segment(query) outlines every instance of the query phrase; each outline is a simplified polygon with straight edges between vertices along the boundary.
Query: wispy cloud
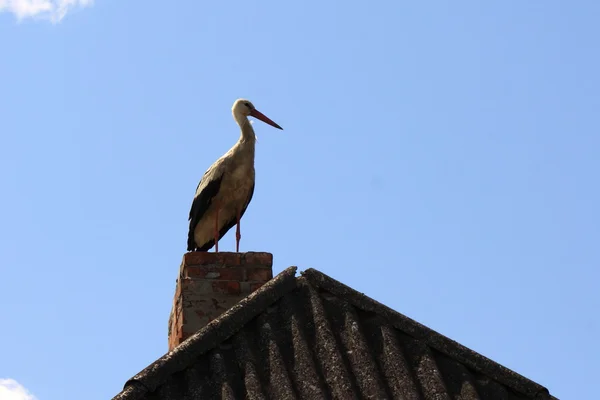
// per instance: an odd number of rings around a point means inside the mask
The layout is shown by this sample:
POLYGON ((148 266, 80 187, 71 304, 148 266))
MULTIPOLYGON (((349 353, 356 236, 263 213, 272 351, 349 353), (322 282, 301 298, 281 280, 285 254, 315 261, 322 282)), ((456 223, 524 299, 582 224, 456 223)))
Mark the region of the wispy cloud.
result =
POLYGON ((0 12, 9 12, 14 14, 19 21, 28 18, 38 18, 47 19, 55 23, 60 22, 69 10, 78 7, 83 7, 92 5, 94 0, 0 0, 0 12))
POLYGON ((0 379, 0 399, 5 400, 38 400, 35 396, 30 393, 21 385, 13 379, 0 379))

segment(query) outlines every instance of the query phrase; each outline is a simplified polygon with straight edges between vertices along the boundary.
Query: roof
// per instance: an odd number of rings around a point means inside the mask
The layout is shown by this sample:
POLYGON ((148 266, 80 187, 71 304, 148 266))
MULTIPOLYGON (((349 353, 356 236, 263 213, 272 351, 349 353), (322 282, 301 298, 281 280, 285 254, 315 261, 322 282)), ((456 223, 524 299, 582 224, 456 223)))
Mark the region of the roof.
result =
POLYGON ((243 399, 448 399, 556 400, 546 388, 522 376, 315 270, 310 268, 296 278, 296 267, 290 267, 206 326, 177 347, 127 381, 123 390, 112 400, 243 399))

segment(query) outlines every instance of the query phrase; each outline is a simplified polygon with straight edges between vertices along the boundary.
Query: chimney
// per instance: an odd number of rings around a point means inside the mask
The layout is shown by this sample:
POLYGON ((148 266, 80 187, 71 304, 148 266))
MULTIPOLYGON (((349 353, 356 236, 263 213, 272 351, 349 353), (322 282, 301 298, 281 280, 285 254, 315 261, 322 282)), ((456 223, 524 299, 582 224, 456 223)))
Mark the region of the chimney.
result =
POLYGON ((267 282, 272 278, 272 254, 264 252, 249 252, 245 253, 225 252, 191 252, 184 255, 177 281, 173 305, 169 319, 168 342, 170 351, 224 312, 267 282))

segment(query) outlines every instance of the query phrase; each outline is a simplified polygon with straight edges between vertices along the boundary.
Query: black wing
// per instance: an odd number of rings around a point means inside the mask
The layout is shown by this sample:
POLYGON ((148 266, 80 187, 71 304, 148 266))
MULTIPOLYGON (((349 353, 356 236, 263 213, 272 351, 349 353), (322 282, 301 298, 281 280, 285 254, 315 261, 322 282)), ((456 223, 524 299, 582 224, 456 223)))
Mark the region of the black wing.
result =
MULTIPOLYGON (((190 224, 189 225, 187 251, 193 251, 198 247, 194 239, 194 231, 197 225, 209 207, 213 199, 219 191, 223 177, 222 175, 218 177, 215 177, 210 181, 206 185, 195 197, 190 210, 189 217, 190 224)), ((196 190, 202 185, 203 181, 206 175, 200 181, 196 190)))
MULTIPOLYGON (((219 240, 237 223, 236 218, 238 217, 234 216, 231 220, 227 221, 219 232, 219 240)), ((215 242, 214 238, 203 244, 198 244, 197 248, 199 252, 200 251, 207 251, 213 247, 215 242)), ((240 220, 245 212, 253 196, 255 185, 253 184, 250 190, 248 198, 243 208, 240 213, 240 220)), ((193 231, 192 233, 192 243, 193 241, 193 231)))

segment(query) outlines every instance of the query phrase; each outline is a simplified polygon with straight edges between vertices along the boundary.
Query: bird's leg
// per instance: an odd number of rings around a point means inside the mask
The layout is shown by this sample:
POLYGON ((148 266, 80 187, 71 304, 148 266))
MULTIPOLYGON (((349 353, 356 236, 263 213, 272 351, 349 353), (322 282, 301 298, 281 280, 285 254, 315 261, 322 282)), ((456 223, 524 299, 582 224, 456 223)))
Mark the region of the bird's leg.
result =
POLYGON ((214 230, 215 240, 215 252, 218 253, 218 225, 219 209, 219 205, 220 204, 216 203, 216 207, 215 224, 214 230))
POLYGON ((240 227, 240 213, 238 208, 237 213, 237 219, 236 238, 236 252, 239 252, 239 243, 241 238, 240 227))

